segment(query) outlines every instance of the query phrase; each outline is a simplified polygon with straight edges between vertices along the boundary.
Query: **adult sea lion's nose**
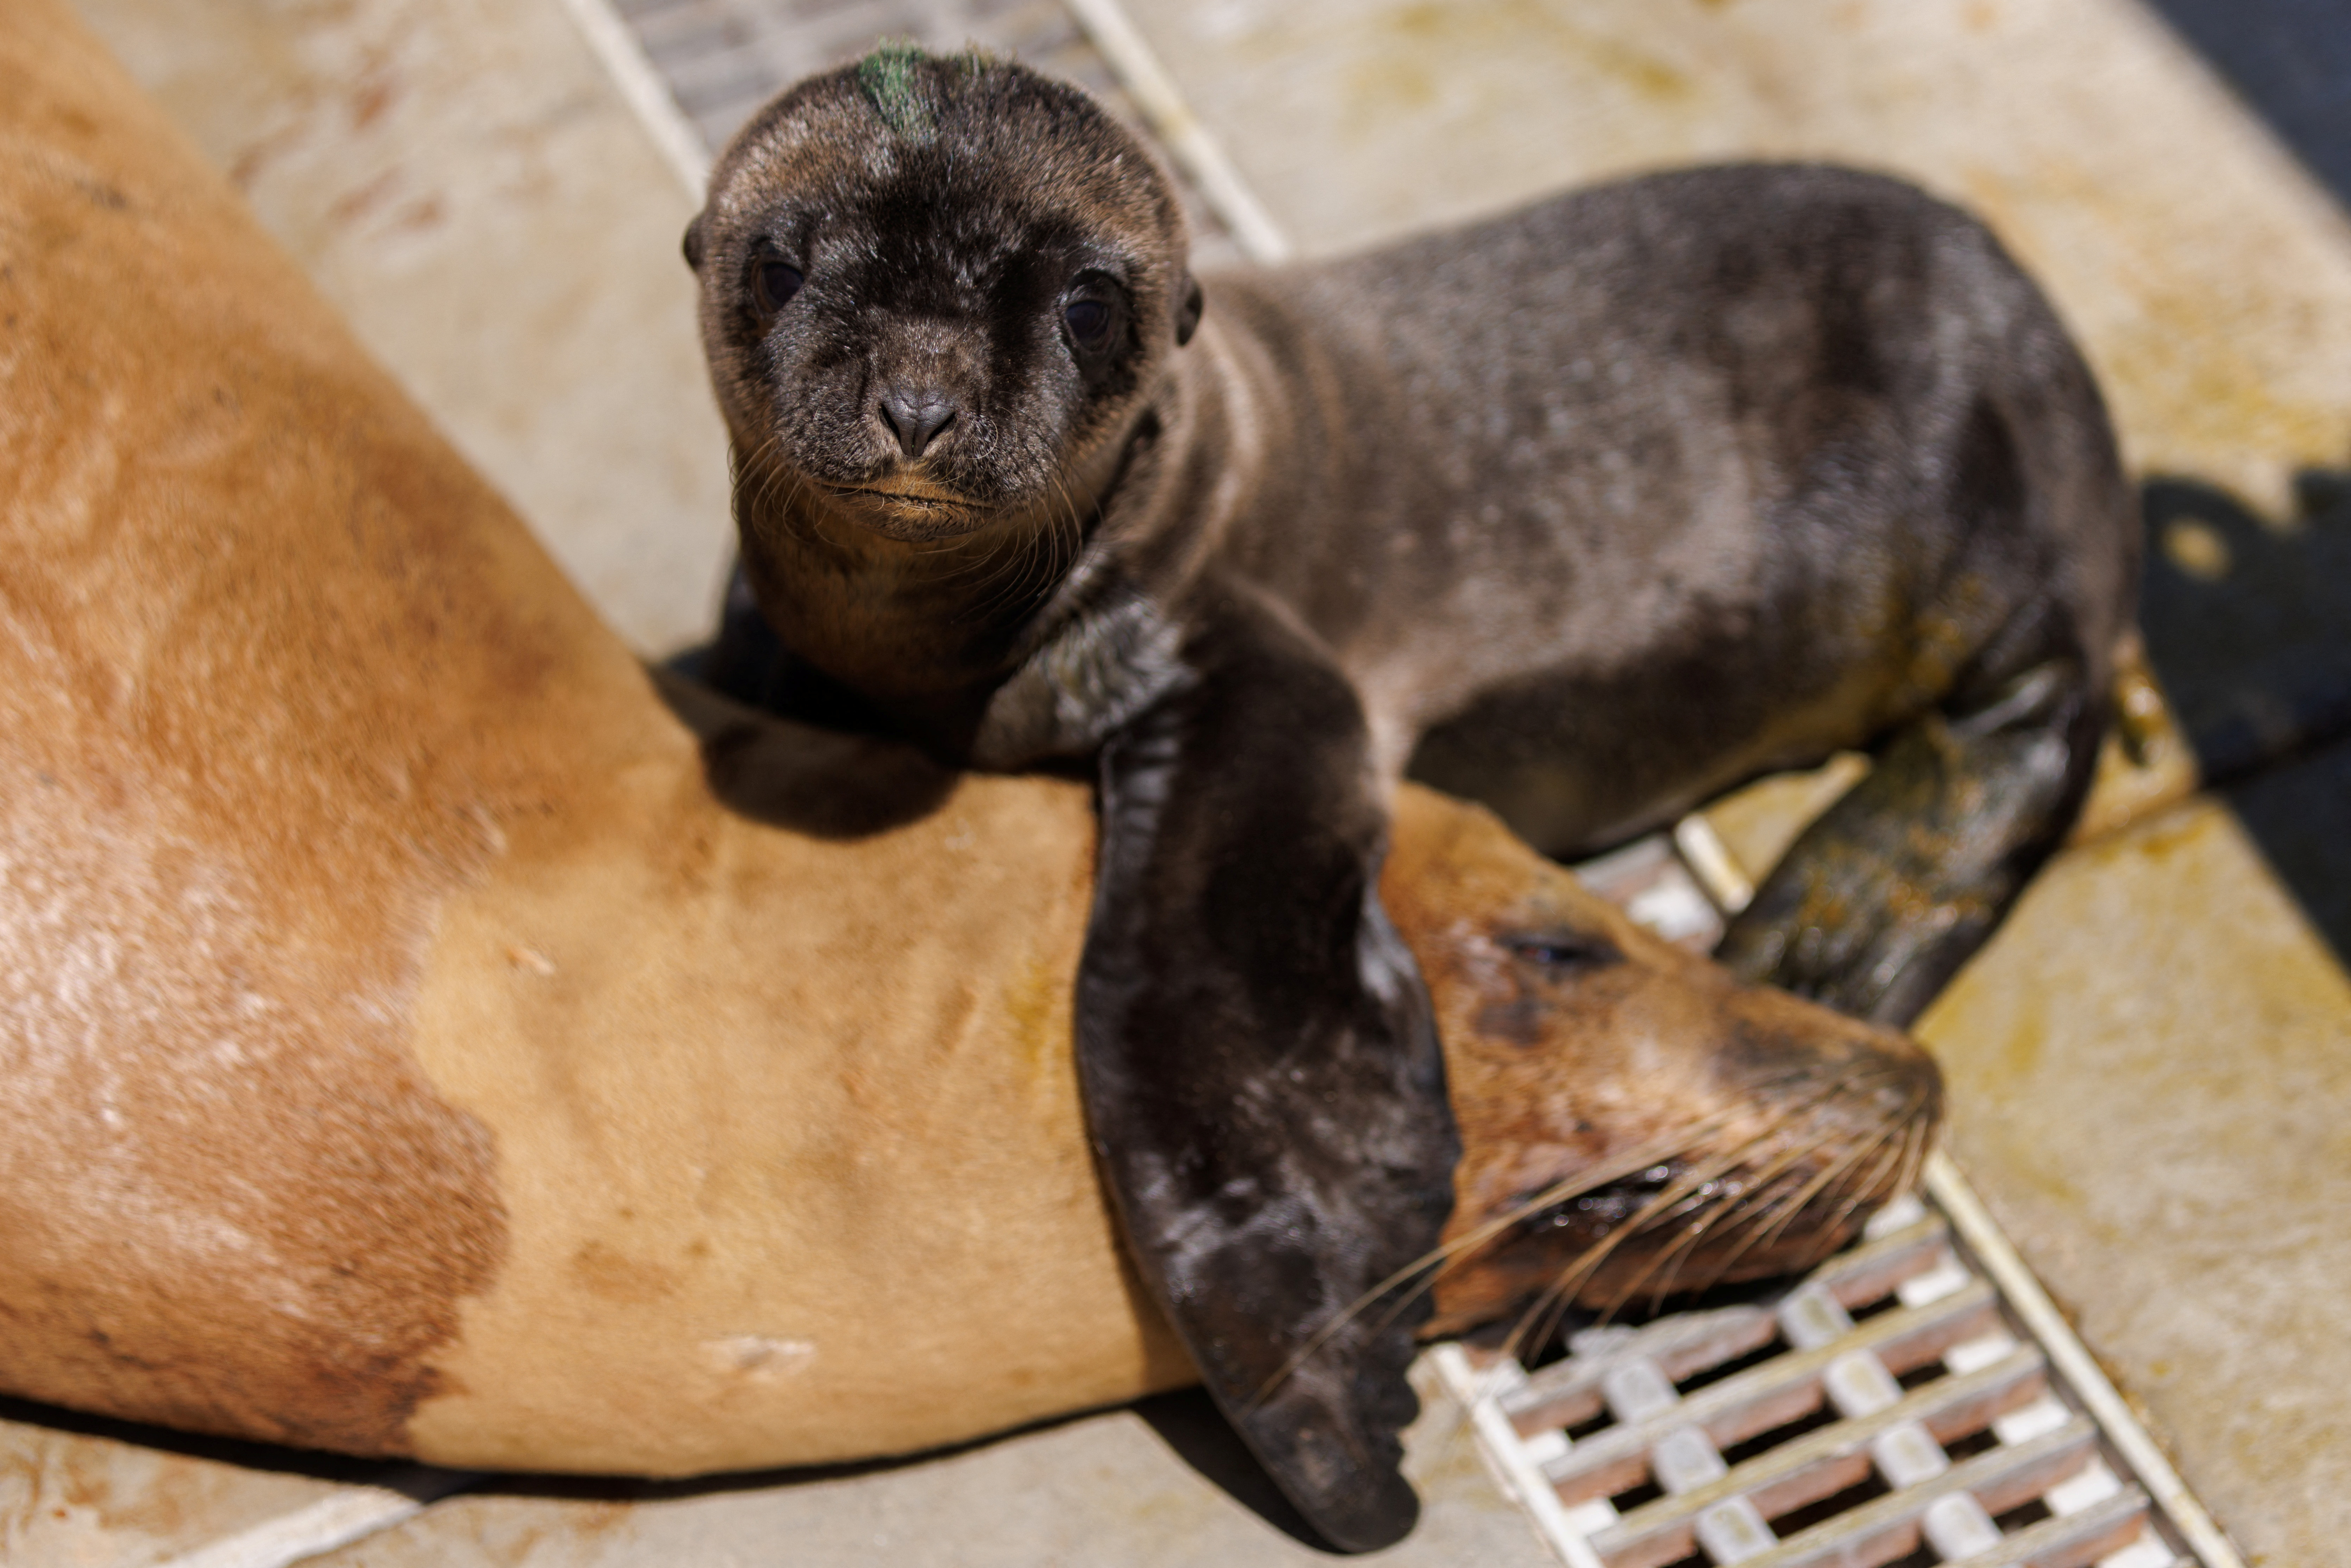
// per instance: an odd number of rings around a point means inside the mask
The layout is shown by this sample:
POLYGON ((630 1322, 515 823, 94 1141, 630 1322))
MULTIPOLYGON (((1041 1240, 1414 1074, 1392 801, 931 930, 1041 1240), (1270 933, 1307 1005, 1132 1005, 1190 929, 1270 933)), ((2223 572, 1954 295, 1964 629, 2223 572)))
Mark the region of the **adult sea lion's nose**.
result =
POLYGON ((883 391, 879 402, 880 417, 909 460, 919 458, 935 437, 953 422, 956 410, 946 391, 934 386, 914 387, 893 386, 883 391))

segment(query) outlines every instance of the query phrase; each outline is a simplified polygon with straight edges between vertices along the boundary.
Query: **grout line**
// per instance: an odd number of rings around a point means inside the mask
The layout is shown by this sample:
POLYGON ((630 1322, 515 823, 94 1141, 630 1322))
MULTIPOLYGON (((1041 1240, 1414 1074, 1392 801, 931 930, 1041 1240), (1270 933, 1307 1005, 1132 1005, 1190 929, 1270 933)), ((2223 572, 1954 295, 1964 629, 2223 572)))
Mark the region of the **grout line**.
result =
POLYGON ((699 132, 687 119, 644 50, 610 0, 559 0, 585 40, 655 145, 657 151, 697 205, 704 200, 712 160, 699 132))
POLYGON ((1289 260, 1295 250, 1225 153, 1221 144, 1190 110, 1171 76, 1115 0, 1063 0, 1064 5, 1104 58, 1144 119, 1231 233, 1238 247, 1251 261, 1269 266, 1289 260))
POLYGON ((349 1487, 306 1507, 251 1527, 158 1564, 156 1568, 283 1568, 387 1530, 412 1518, 440 1499, 471 1486, 479 1477, 465 1472, 419 1469, 391 1485, 349 1487))
POLYGON ((1924 1184, 1974 1255, 2144 1485, 2207 1568, 2245 1568, 2241 1558, 2198 1500, 1998 1226, 1949 1156, 1938 1149, 1925 1164, 1924 1184))

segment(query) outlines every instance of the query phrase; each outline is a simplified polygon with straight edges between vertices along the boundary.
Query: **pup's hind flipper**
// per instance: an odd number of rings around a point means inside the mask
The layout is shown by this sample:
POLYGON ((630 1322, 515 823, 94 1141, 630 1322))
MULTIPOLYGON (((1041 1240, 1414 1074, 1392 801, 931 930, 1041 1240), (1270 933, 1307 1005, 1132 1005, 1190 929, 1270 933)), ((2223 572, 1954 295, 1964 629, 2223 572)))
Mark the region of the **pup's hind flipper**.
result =
POLYGON ((1891 734, 1874 752, 1872 771, 1801 835, 1727 933, 1715 956, 1744 979, 1773 984, 1859 1017, 1897 1027, 1910 1023, 1987 937, 2073 823, 2090 783, 2106 717, 2106 702, 2080 658, 2060 654, 1946 705, 1891 734))

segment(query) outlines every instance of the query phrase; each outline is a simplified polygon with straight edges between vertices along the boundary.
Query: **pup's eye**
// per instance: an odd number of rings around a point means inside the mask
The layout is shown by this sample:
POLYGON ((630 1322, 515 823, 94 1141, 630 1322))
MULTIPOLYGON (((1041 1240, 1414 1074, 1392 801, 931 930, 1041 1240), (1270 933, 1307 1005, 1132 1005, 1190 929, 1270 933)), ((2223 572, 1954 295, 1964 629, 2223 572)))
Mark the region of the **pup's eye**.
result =
POLYGON ((803 285, 804 277, 800 270, 785 262, 771 260, 758 265, 753 274, 753 294, 762 314, 772 315, 779 311, 803 285))
POLYGON ((1595 934, 1567 931, 1511 934, 1499 938, 1499 944, 1517 957, 1539 965, 1552 974, 1565 974, 1598 968, 1624 961, 1624 954, 1612 941, 1595 934))
POLYGON ((1111 322, 1111 310, 1107 305, 1093 299, 1081 299, 1070 303, 1064 309, 1064 319, 1072 338, 1079 346, 1091 350, 1099 349, 1106 341, 1111 322))

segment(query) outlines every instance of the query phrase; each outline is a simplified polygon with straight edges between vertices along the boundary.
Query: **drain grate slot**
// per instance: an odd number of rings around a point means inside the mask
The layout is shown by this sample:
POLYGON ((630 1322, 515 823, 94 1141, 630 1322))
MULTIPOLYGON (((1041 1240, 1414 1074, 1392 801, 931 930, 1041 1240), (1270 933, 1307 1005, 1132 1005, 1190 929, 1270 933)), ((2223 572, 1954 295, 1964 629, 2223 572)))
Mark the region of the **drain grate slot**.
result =
MULTIPOLYGON (((1908 1197, 1876 1217, 1864 1240, 1773 1299, 1576 1333, 1565 1358, 1531 1372, 1511 1359, 1447 1345, 1437 1354, 1439 1372, 1467 1406, 1488 1458, 1571 1568, 1682 1568, 1736 1563, 1760 1568, 1920 1568, 1943 1563, 1978 1568, 2240 1568, 2167 1468, 2150 1486, 2126 1455, 2153 1453, 2143 1431, 2116 1432, 2111 1388, 2085 1396, 2063 1368, 2087 1357, 2045 1345, 1940 1203, 1908 1197)), ((1958 1175, 1938 1155, 1930 1187, 1964 1193, 1958 1175)))

